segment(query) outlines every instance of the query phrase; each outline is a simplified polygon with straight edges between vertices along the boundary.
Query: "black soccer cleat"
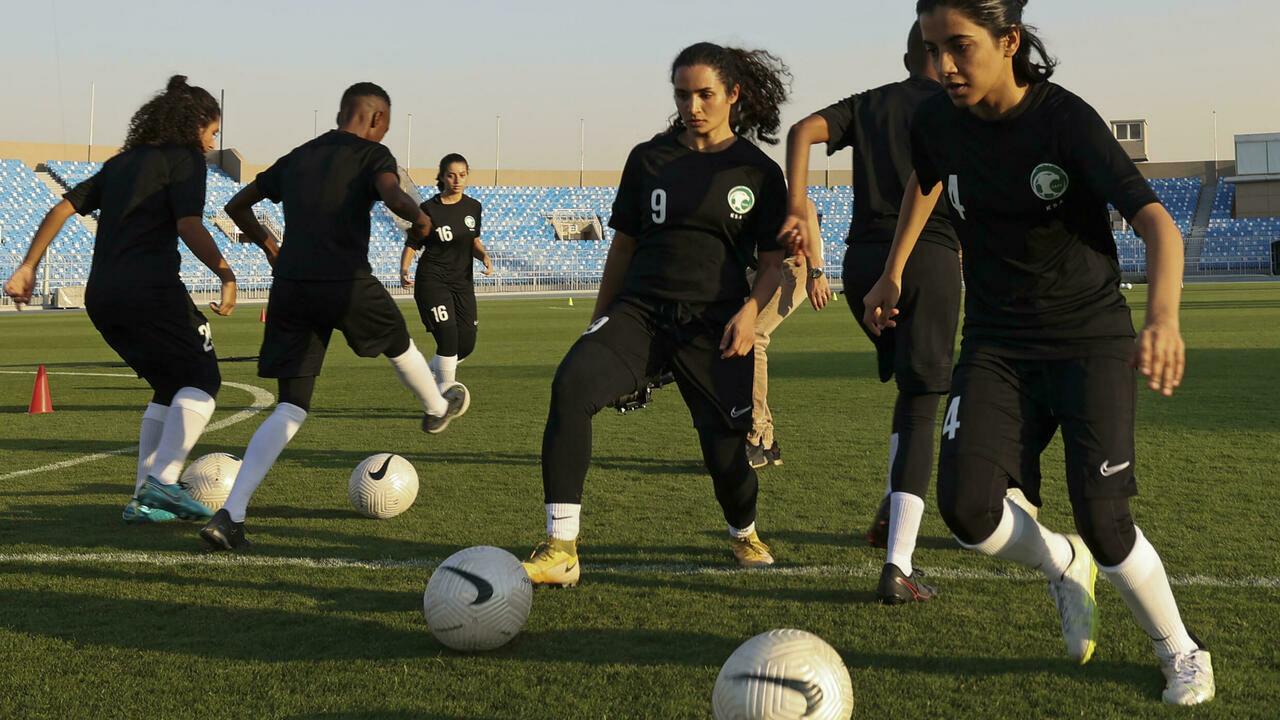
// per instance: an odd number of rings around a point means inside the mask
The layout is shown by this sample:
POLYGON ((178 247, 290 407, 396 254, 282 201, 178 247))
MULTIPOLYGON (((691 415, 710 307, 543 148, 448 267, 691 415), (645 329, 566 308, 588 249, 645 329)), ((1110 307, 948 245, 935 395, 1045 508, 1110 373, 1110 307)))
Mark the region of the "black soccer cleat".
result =
POLYGON ((244 524, 232 521, 228 512, 224 509, 219 509, 199 533, 201 538, 215 551, 240 551, 248 548, 253 543, 245 536, 244 524))
POLYGON ((877 601, 882 604, 891 605, 898 605, 914 602, 922 602, 936 597, 937 593, 936 587, 924 583, 921 579, 924 575, 917 569, 909 576, 904 575, 900 569, 893 563, 885 563, 876 592, 877 601))
POLYGON ((765 448, 763 452, 766 459, 770 465, 779 465, 783 464, 782 461, 780 448, 775 439, 769 448, 765 448))
POLYGON ((746 446, 746 457, 751 468, 760 468, 769 464, 769 460, 765 448, 760 444, 747 441, 746 446))
POLYGON ((645 387, 622 396, 607 405, 616 409, 621 415, 632 411, 645 408, 652 400, 652 391, 674 382, 673 372, 667 371, 647 380, 645 387))
POLYGON ((887 542, 889 530, 890 514, 890 496, 886 495, 881 502, 871 525, 867 530, 866 539, 869 545, 878 548, 887 548, 887 542))

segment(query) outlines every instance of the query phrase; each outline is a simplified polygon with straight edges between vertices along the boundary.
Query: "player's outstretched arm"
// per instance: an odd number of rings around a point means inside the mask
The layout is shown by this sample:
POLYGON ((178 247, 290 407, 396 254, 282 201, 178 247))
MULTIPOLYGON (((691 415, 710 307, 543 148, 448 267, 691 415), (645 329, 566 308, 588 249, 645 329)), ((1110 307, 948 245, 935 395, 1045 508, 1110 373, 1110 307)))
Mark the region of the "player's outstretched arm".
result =
POLYGON ((483 274, 487 276, 492 274, 493 268, 491 260, 479 237, 476 237, 473 242, 472 255, 474 259, 481 261, 485 268, 483 274))
MULTIPOLYGON (((806 198, 807 215, 804 253, 809 270, 825 268, 821 236, 816 206, 812 201, 806 198)), ((831 297, 831 293, 828 280, 825 273, 817 277, 813 276, 812 272, 808 272, 806 280, 806 292, 815 311, 819 311, 827 305, 831 297)))
POLYGON ((1180 332, 1179 310, 1184 259, 1184 250, 1180 232, 1165 208, 1160 203, 1148 203, 1129 221, 1146 246, 1149 292, 1146 322, 1136 341, 1132 365, 1149 378, 1148 387, 1169 397, 1180 384, 1185 370, 1185 345, 1180 332))
POLYGON ((395 173, 385 172, 379 174, 375 180, 375 187, 382 201, 392 213, 413 225, 408 231, 411 237, 419 240, 426 237, 431 229, 431 222, 428 216, 400 186, 400 177, 395 173))
POLYGON ((602 316, 622 286, 636 246, 635 239, 623 232, 616 232, 607 256, 592 316, 592 323, 602 316))
POLYGON ((253 211, 253 206, 266 198, 255 180, 234 195, 224 207, 224 211, 233 221, 247 241, 259 246, 264 252, 272 268, 279 251, 278 245, 258 220, 253 211))
POLYGON ((405 288, 412 288, 414 281, 412 270, 412 263, 417 254, 417 250, 406 244, 403 248, 400 263, 400 272, 401 286, 405 288))
POLYGON ((937 182, 926 194, 914 171, 907 183, 894 237, 882 276, 863 299, 865 310, 863 322, 872 334, 879 336, 884 329, 896 326, 895 318, 899 311, 896 307, 901 294, 902 278, 906 263, 917 242, 919 237, 941 194, 942 184, 937 182))
POLYGON ((223 316, 230 315, 236 303, 236 280, 233 272, 203 223, 203 219, 199 215, 180 218, 177 223, 178 234, 193 254, 221 280, 221 296, 219 302, 210 302, 210 308, 216 313, 223 316))
MULTIPOLYGON (((778 236, 779 241, 786 246, 790 255, 806 255, 812 245, 808 208, 807 186, 810 146, 829 141, 829 129, 826 119, 819 115, 810 115, 792 126, 788 131, 786 161, 788 185, 788 212, 778 236)), ((811 267, 821 267, 810 262, 811 267)))
POLYGON ((4 284, 4 292, 11 297, 19 308, 29 302, 35 286, 35 272, 47 249, 75 210, 72 204, 64 198, 47 212, 40 224, 23 261, 4 284))
POLYGON ((759 252, 755 283, 744 305, 726 324, 719 348, 722 352, 722 358, 747 355, 754 352, 755 326, 759 310, 767 305, 779 288, 781 277, 781 267, 784 254, 782 250, 759 252))

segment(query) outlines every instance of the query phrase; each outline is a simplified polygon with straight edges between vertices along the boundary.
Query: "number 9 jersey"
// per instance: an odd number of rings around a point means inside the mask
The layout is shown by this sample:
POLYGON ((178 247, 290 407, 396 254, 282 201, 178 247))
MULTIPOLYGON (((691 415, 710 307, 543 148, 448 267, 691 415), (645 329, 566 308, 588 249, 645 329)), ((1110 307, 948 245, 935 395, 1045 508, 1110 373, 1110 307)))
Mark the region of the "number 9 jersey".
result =
POLYGON ((473 252, 474 242, 481 232, 481 202, 471 197, 463 195, 458 202, 450 204, 443 203, 439 194, 420 205, 432 222, 432 230, 423 241, 406 240, 406 245, 423 253, 419 261, 416 276, 418 282, 470 287, 473 283, 473 252))
POLYGON ((691 303, 710 303, 731 299, 743 300, 750 292, 745 271, 755 265, 755 254, 780 249, 776 237, 786 213, 786 185, 780 166, 742 136, 722 152, 698 152, 685 147, 672 134, 663 134, 634 148, 627 159, 609 223, 611 227, 634 238, 637 244, 621 291, 626 294, 691 303))

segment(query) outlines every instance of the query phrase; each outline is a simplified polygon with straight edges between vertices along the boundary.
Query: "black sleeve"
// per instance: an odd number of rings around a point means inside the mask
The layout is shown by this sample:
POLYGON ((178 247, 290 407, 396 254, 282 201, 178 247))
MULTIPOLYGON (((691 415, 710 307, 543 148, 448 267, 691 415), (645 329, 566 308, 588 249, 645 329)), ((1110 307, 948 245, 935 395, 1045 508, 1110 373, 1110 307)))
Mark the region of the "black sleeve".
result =
POLYGON ((197 152, 185 152, 171 164, 168 191, 169 202, 175 218, 196 217, 203 217, 206 198, 207 169, 205 163, 197 152))
POLYGON ((1082 100, 1076 99, 1072 111, 1064 114, 1064 121, 1060 124, 1059 141, 1075 171, 1095 193, 1109 202, 1129 221, 1142 207, 1159 201, 1153 190, 1115 138, 1105 122, 1094 109, 1082 100))
POLYGON ((926 114, 931 103, 927 101, 917 108, 912 121, 910 134, 911 140, 911 153, 912 165, 922 191, 926 194, 941 181, 940 174, 928 152, 929 136, 928 122, 926 114))
MULTIPOLYGON (((406 233, 405 245, 410 248, 414 249, 416 251, 421 250, 425 243, 425 239, 415 239, 406 233)), ((424 202, 418 207, 430 217, 428 202, 424 202)), ((432 219, 432 223, 434 224, 434 219, 432 219)))
MULTIPOLYGON (((369 156, 368 167, 370 171, 370 182, 372 186, 381 174, 390 172, 399 178, 397 163, 389 149, 384 145, 378 143, 369 156)), ((375 196, 376 198, 376 187, 374 187, 375 196)))
POLYGON ((282 180, 285 166, 289 156, 285 155, 256 176, 255 183, 265 198, 276 203, 282 202, 283 196, 282 180))
POLYGON ((829 133, 829 138, 826 144, 826 152, 829 157, 845 147, 852 147, 854 142, 854 120, 861 95, 852 95, 814 113, 826 121, 829 133))
POLYGON ((83 181, 67 192, 63 196, 73 207, 78 214, 87 215, 101 208, 101 189, 99 179, 100 172, 83 181))
POLYGON ((758 253, 780 250, 777 235, 786 217, 787 209, 787 189, 783 173, 776 164, 771 161, 761 184, 755 212, 751 213, 748 225, 744 228, 746 233, 753 241, 758 253))
POLYGON ((475 213, 476 225, 475 232, 478 238, 480 236, 482 229, 482 205, 479 201, 475 201, 475 213))
POLYGON ((643 198, 639 197, 643 192, 639 182, 640 164, 638 157, 640 147, 636 146, 631 152, 625 164, 613 205, 609 222, 609 227, 635 238, 640 233, 642 212, 644 212, 643 198))

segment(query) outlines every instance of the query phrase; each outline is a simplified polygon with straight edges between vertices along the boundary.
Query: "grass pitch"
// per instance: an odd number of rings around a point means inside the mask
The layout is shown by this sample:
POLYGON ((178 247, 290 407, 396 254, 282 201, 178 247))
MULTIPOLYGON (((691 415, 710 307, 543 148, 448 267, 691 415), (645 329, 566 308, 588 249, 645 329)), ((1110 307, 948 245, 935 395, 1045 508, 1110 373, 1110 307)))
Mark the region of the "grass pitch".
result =
MULTIPOLYGON (((818 633, 840 652, 852 674, 856 717, 1018 718, 1115 717, 1275 718, 1280 701, 1280 402, 1280 284, 1189 285, 1181 318, 1189 350, 1187 379, 1174 398, 1140 395, 1135 517, 1164 559, 1185 619, 1213 650, 1219 698, 1191 711, 1161 705, 1162 681, 1148 642, 1112 588, 1099 582, 1103 630, 1095 658, 1083 668, 1068 663, 1044 583, 1016 567, 959 550, 929 503, 915 562, 940 586, 939 599, 917 607, 885 608, 872 603, 882 556, 860 538, 882 493, 893 386, 876 382, 872 349, 855 327, 844 299, 819 315, 805 308, 781 326, 771 348, 771 401, 785 465, 761 469, 760 530, 780 563, 769 571, 733 572, 724 529, 686 411, 675 388, 659 390, 651 407, 623 417, 607 410, 595 419, 595 453, 584 500, 581 587, 565 591, 538 590, 524 632, 498 651, 468 656, 448 650, 432 638, 421 615, 421 595, 434 564, 462 547, 490 543, 524 557, 544 535, 539 453, 552 373, 589 318, 590 301, 482 300, 479 346, 458 373, 474 394, 472 409, 439 437, 420 434, 415 404, 383 360, 359 360, 335 337, 308 421, 253 498, 248 527, 256 547, 246 556, 207 555, 191 523, 126 528, 118 518, 131 488, 136 457, 128 451, 37 473, 14 473, 135 446, 142 409, 150 396, 78 312, 0 316, 0 665, 0 718, 176 718, 209 715, 252 718, 706 718, 719 665, 747 637, 779 626, 818 633), (415 464, 423 486, 413 509, 386 522, 359 517, 346 502, 347 477, 359 460, 377 451, 397 451, 415 464), (48 366, 55 413, 25 415, 37 364, 48 366)), ((261 333, 257 308, 243 307, 231 318, 211 318, 226 381, 275 390, 244 357, 256 355, 261 333)), ((1070 529, 1059 442, 1045 454, 1045 524, 1070 529)), ((218 450, 240 455, 265 413, 205 434, 192 457, 218 450)), ((224 385, 215 422, 235 416, 254 400, 246 390, 224 385)), ((410 305, 403 307, 421 347, 433 346, 410 305)), ((1145 309, 1142 288, 1128 294, 1139 322, 1145 309)))

